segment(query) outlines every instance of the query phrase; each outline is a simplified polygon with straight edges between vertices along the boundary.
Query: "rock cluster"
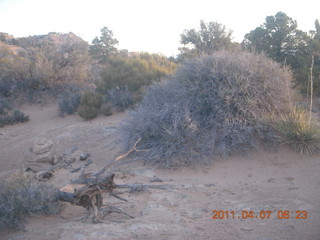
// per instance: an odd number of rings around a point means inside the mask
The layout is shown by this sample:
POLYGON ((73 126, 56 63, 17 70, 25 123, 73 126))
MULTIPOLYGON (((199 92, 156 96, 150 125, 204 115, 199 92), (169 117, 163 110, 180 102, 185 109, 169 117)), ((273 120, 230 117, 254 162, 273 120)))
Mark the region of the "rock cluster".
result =
POLYGON ((68 157, 64 155, 60 155, 55 152, 54 147, 54 142, 46 137, 38 137, 35 141, 29 152, 25 155, 26 159, 24 169, 26 171, 35 173, 38 179, 42 180, 46 180, 53 176, 53 172, 61 168, 65 168, 71 165, 75 160, 75 158, 68 157))
POLYGON ((74 153, 70 155, 60 154, 55 151, 55 144, 52 140, 45 137, 39 137, 34 141, 33 145, 25 155, 24 171, 35 174, 39 180, 46 180, 52 177, 54 172, 62 168, 66 169, 70 169, 71 174, 82 170, 94 162, 90 159, 91 153, 74 153), (76 160, 80 160, 77 165, 81 162, 81 166, 71 169, 72 165, 76 160))

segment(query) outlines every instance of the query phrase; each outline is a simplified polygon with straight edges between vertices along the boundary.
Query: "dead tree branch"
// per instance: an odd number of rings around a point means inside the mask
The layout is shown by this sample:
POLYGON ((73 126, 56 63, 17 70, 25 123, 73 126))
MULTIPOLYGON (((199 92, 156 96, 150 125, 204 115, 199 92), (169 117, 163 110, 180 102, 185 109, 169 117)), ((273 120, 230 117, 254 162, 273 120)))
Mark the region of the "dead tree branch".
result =
POLYGON ((103 176, 104 173, 116 162, 128 156, 131 152, 148 151, 144 150, 137 149, 137 144, 142 140, 139 138, 128 152, 119 156, 112 162, 103 167, 101 170, 94 174, 90 173, 87 173, 83 170, 79 177, 74 181, 71 182, 74 184, 84 184, 84 186, 79 189, 74 191, 74 193, 69 193, 61 191, 59 193, 59 197, 61 201, 69 202, 74 205, 81 206, 85 208, 89 211, 88 215, 83 219, 87 220, 90 215, 94 215, 93 216, 92 222, 103 222, 103 218, 107 215, 112 212, 123 214, 131 218, 134 218, 122 209, 113 206, 109 206, 106 208, 102 208, 103 204, 103 193, 109 193, 110 195, 123 201, 128 201, 125 199, 120 197, 112 191, 116 188, 130 188, 130 192, 138 192, 146 190, 147 188, 160 189, 167 189, 173 186, 167 185, 158 185, 140 184, 136 183, 134 184, 116 185, 114 182, 114 173, 103 176))

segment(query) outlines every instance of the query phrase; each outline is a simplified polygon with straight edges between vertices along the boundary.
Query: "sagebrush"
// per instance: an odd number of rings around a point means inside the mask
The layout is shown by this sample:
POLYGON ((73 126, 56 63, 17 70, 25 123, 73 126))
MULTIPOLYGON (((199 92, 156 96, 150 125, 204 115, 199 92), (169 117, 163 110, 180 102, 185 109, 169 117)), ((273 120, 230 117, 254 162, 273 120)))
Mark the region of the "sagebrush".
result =
POLYGON ((87 121, 87 120, 91 120, 95 118, 99 115, 99 109, 85 105, 79 107, 78 112, 79 116, 83 118, 83 119, 87 121))
POLYGON ((0 115, 6 115, 12 108, 11 104, 5 99, 4 98, 0 98, 0 115))
POLYGON ((256 147, 261 143, 270 144, 274 143, 273 130, 268 120, 271 115, 289 111, 288 96, 290 88, 288 84, 292 81, 292 75, 290 71, 269 59, 263 55, 244 52, 235 52, 219 51, 210 56, 206 56, 188 62, 180 67, 172 78, 166 81, 150 87, 138 108, 131 112, 120 128, 119 132, 124 146, 124 151, 128 149, 141 137, 141 141, 138 147, 149 151, 136 152, 132 157, 138 159, 145 159, 149 162, 165 167, 172 167, 207 163, 211 158, 227 156, 238 152, 242 153, 256 147))
POLYGON ((30 176, 26 176, 21 172, 17 172, 7 178, 0 181, 0 230, 7 228, 12 229, 20 230, 24 228, 25 221, 27 216, 41 215, 56 214, 61 210, 61 206, 59 202, 58 191, 54 186, 39 182, 35 178, 30 176))
POLYGON ((92 107, 98 109, 101 107, 103 100, 101 95, 97 93, 93 92, 85 92, 82 96, 80 100, 80 104, 83 106, 87 106, 92 107))
POLYGON ((103 103, 100 109, 100 112, 105 116, 109 116, 113 114, 112 107, 113 106, 109 103, 103 103))
POLYGON ((99 93, 93 92, 85 92, 80 99, 80 105, 77 112, 78 112, 79 116, 80 116, 85 120, 90 120, 96 118, 99 114, 100 109, 103 102, 102 94, 101 96, 99 93))
POLYGON ((67 95, 61 96, 59 100, 59 114, 60 116, 64 116, 66 114, 70 114, 68 115, 75 113, 80 103, 81 95, 80 93, 70 93, 67 95))
POLYGON ((117 89, 115 88, 108 91, 106 96, 106 100, 111 103, 113 108, 114 108, 118 111, 124 111, 129 108, 136 104, 138 100, 138 99, 134 96, 138 94, 138 91, 134 93, 128 90, 124 89, 117 89))
POLYGON ((2 98, 0 98, 0 127, 3 127, 7 125, 13 125, 13 124, 25 122, 29 120, 29 116, 25 115, 24 113, 19 110, 14 110, 12 105, 6 99, 2 98))

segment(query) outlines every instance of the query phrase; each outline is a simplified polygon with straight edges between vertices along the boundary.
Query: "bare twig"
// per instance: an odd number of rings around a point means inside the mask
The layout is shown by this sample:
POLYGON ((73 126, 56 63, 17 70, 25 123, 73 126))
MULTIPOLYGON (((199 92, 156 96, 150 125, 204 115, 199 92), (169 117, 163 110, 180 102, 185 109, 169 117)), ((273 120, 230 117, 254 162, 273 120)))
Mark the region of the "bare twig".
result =
POLYGON ((110 195, 114 197, 123 201, 128 202, 128 200, 119 196, 113 192, 110 192, 110 195))
POLYGON ((145 151, 150 151, 148 150, 141 150, 136 148, 136 146, 141 140, 141 136, 135 143, 134 145, 128 152, 117 157, 115 161, 117 161, 128 156, 130 153, 134 151, 138 152, 145 151))
POLYGON ((99 177, 101 175, 107 170, 116 162, 126 157, 131 153, 135 151, 137 152, 144 151, 149 151, 147 150, 143 150, 137 149, 137 145, 141 140, 141 136, 134 144, 132 148, 127 152, 126 153, 119 156, 112 162, 108 164, 99 171, 98 173, 94 174, 95 177, 99 177))

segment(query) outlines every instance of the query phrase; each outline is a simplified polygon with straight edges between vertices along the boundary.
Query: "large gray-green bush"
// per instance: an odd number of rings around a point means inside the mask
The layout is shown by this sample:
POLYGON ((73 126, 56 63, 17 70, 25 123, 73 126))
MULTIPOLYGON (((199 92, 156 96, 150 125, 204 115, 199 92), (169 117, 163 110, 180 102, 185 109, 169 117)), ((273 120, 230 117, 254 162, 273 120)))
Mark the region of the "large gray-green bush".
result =
POLYGON ((273 142, 273 131, 267 120, 271 115, 289 111, 288 96, 290 87, 288 86, 292 79, 290 71, 269 59, 263 55, 244 52, 234 52, 220 51, 211 55, 190 61, 180 67, 172 78, 164 82, 156 84, 149 88, 146 95, 137 109, 131 112, 120 128, 120 135, 124 145, 124 151, 129 148, 141 137, 140 141, 137 147, 148 151, 137 152, 130 156, 134 159, 142 159, 169 168, 202 163, 208 163, 212 158, 223 157, 236 153, 241 153, 254 148, 262 143, 269 144, 273 142))
POLYGON ((20 230, 24 228, 27 217, 38 215, 47 215, 59 213, 61 209, 61 206, 59 202, 58 190, 52 185, 45 183, 41 183, 34 178, 29 176, 25 176, 22 172, 16 172, 5 179, 1 179, 0 184, 0 231, 4 229, 13 229, 20 230))

